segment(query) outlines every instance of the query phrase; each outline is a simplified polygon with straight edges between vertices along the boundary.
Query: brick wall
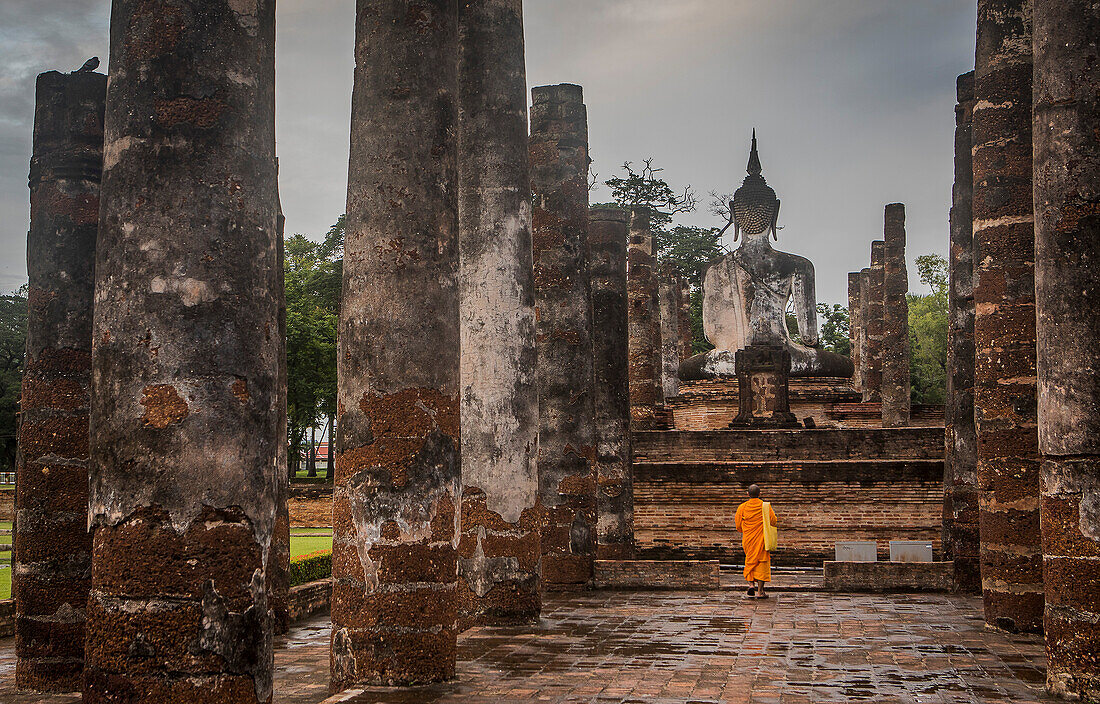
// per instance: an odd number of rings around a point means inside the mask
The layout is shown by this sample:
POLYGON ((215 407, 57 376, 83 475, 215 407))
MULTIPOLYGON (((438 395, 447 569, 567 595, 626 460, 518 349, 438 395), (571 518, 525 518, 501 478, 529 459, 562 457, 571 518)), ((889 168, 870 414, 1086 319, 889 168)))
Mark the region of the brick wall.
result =
POLYGON ((332 582, 330 578, 326 578, 291 588, 288 603, 289 620, 295 622, 329 610, 332 587, 332 582))
POLYGON ((13 636, 15 631, 14 626, 14 599, 0 600, 0 638, 13 636))
MULTIPOLYGON (((818 427, 881 427, 881 403, 862 403, 860 394, 853 389, 849 379, 833 378, 791 378, 789 393, 791 410, 800 421, 812 416, 818 427)), ((679 395, 665 400, 666 426, 683 431, 724 430, 738 413, 738 388, 735 380, 712 380, 708 381, 682 382, 679 395)), ((944 423, 943 405, 917 405, 912 408, 911 425, 915 427, 942 427, 944 423)))
POLYGON ((333 490, 331 485, 292 485, 288 499, 288 505, 290 516, 290 525, 295 528, 312 527, 332 527, 332 500, 333 490))
POLYGON ((627 560, 622 561, 598 560, 595 564, 595 587, 603 589, 680 590, 711 590, 720 588, 720 564, 717 560, 705 561, 661 561, 627 560))
POLYGON ((952 591, 954 587, 954 562, 915 563, 911 562, 843 562, 825 561, 824 566, 824 588, 831 591, 850 592, 942 591, 952 591))
POLYGON ((700 433, 655 432, 635 433, 635 534, 642 559, 717 559, 730 564, 744 560, 733 517, 750 483, 761 485, 764 500, 771 501, 780 521, 780 548, 773 557, 773 565, 817 564, 831 557, 837 540, 876 540, 885 560, 888 556, 888 540, 929 540, 939 552, 942 520, 943 429, 906 428, 793 431, 735 431, 700 433))
POLYGON ((14 520, 14 489, 0 489, 0 521, 7 521, 9 522, 14 520))

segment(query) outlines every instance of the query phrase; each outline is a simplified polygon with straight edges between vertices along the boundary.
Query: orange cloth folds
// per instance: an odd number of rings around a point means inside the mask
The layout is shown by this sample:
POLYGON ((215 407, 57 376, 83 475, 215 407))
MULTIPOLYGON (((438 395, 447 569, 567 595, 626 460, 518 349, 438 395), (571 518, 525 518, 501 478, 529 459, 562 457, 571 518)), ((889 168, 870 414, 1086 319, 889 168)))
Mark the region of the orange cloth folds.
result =
MULTIPOLYGON (((739 506, 736 513, 735 522, 737 529, 743 533, 742 544, 745 554, 745 579, 750 582, 757 581, 770 582, 770 553, 765 549, 763 511, 763 501, 759 498, 748 500, 739 506)), ((773 526, 779 526, 774 510, 770 510, 769 518, 773 526)))

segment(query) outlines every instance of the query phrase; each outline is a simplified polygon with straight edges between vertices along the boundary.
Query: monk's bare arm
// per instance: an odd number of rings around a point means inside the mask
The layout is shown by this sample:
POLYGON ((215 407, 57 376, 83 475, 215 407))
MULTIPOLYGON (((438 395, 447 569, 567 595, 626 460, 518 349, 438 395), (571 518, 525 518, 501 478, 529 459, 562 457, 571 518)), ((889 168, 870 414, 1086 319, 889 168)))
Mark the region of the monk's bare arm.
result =
POLYGON ((816 303, 816 296, 815 275, 813 265, 809 260, 799 257, 799 264, 794 273, 792 297, 800 336, 803 344, 810 347, 816 347, 819 343, 819 336, 816 303))
POLYGON ((775 527, 779 527, 779 523, 776 515, 773 509, 769 506, 770 518, 771 525, 775 527))

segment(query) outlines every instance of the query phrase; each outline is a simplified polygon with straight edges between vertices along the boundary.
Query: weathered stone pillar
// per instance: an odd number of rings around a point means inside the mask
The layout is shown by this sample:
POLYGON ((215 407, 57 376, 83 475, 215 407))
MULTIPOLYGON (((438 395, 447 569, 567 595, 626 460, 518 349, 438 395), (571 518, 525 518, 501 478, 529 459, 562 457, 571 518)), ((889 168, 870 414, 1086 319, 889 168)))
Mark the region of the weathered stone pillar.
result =
POLYGON ((1037 424, 1035 308, 1034 304, 1031 104, 1032 100, 1031 0, 978 0, 975 99, 972 124, 974 180, 973 184, 975 339, 975 417, 978 446, 977 472, 981 497, 980 525, 983 592, 987 624, 1015 631, 1038 631, 1042 628, 1043 588, 1039 508, 1039 469, 1037 424))
POLYGON ((459 626, 528 623, 537 619, 541 608, 538 479, 537 469, 538 423, 530 189, 522 0, 469 0, 460 6, 459 127, 459 197, 462 471, 463 488, 458 590, 459 626))
POLYGON ((628 353, 632 428, 636 430, 651 430, 656 428, 656 410, 662 399, 662 389, 660 384, 661 356, 661 331, 657 275, 649 211, 640 208, 632 213, 628 246, 628 320, 629 342, 628 353))
POLYGON ((85 617, 91 577, 91 536, 87 529, 90 389, 95 248, 98 234, 106 75, 88 72, 66 74, 51 72, 38 76, 30 182, 31 220, 27 246, 29 285, 26 355, 22 389, 15 505, 17 511, 13 558, 16 646, 16 687, 55 692, 80 690, 83 672, 85 617))
POLYGON ((885 255, 885 241, 873 241, 871 245, 871 266, 867 269, 866 288, 861 292, 863 328, 865 332, 865 341, 861 353, 861 364, 864 370, 862 377, 863 402, 882 402, 883 370, 884 303, 885 255))
POLYGON ((84 702, 268 702, 272 696, 272 614, 267 591, 267 559, 275 526, 279 446, 280 308, 274 115, 275 2, 262 0, 245 7, 235 0, 212 0, 156 6, 134 0, 115 0, 112 11, 111 74, 107 95, 100 237, 97 249, 91 421, 90 524, 94 532, 84 702))
POLYGON ((1034 0, 1034 203, 1036 222, 1036 289, 1038 353, 1038 414, 1041 457, 1043 565, 1045 585, 1045 628, 1048 653, 1047 685, 1052 694, 1100 702, 1100 313, 1095 306, 1100 297, 1100 92, 1100 6, 1089 0, 1034 0))
POLYGON ((593 320, 594 395, 598 504, 597 559, 634 559, 633 508, 633 489, 631 469, 630 409, 627 351, 627 245, 630 214, 620 208, 601 207, 591 210, 589 233, 593 320))
POLYGON ((552 589, 581 589, 592 581, 596 534, 596 482, 590 287, 588 264, 588 140, 587 117, 581 86, 567 84, 534 88, 530 139, 531 175, 534 198, 533 227, 539 402, 539 451, 538 468, 541 500, 546 510, 541 542, 544 587, 552 589))
POLYGON ((693 340, 694 335, 691 316, 692 306, 692 295, 690 283, 681 277, 680 284, 680 293, 679 300, 680 306, 678 318, 681 342, 680 351, 680 363, 694 355, 693 340))
POLYGON ((661 357, 660 379, 663 399, 674 397, 679 393, 679 382, 678 371, 681 358, 680 295, 681 289, 679 277, 671 268, 667 267, 661 270, 659 278, 660 351, 661 357))
POLYGON ((854 373, 853 378, 853 386, 858 392, 862 387, 862 372, 860 356, 862 325, 860 289, 861 277, 860 272, 850 272, 848 276, 849 324, 850 355, 853 362, 854 373))
POLYGON ((974 335, 972 190, 973 186, 971 123, 974 104, 973 91, 973 72, 960 76, 957 83, 958 101, 956 109, 955 158, 955 178, 950 223, 949 302, 949 338, 947 372, 945 481, 943 549, 948 559, 954 560, 956 587, 965 592, 981 592, 979 522, 976 457, 977 449, 974 421, 974 335))
MULTIPOLYGON (((288 444, 287 439, 288 410, 287 406, 288 392, 287 388, 288 372, 285 344, 279 355, 279 379, 276 386, 279 435, 276 475, 276 514, 274 531, 268 556, 267 578, 269 597, 274 620, 274 630, 277 635, 288 633, 290 625, 289 600, 289 570, 290 548, 288 444)), ((281 199, 277 190, 277 211, 276 215, 278 272, 277 295, 279 303, 278 322, 280 339, 286 340, 285 259, 285 218, 281 205, 281 199)), ((278 177, 278 162, 276 158, 276 173, 278 177)))
POLYGON ((882 415, 883 427, 904 427, 910 424, 910 349, 908 331, 908 307, 906 297, 908 290, 908 278, 905 257, 906 240, 904 204, 896 203, 887 205, 885 209, 884 238, 883 294, 882 371, 882 415))
POLYGON ((457 136, 458 3, 450 0, 414 4, 404 0, 359 0, 357 5, 356 58, 338 367, 338 431, 335 463, 331 689, 337 692, 355 683, 414 684, 453 678, 455 665, 458 514, 461 488, 459 421, 460 358, 457 136))

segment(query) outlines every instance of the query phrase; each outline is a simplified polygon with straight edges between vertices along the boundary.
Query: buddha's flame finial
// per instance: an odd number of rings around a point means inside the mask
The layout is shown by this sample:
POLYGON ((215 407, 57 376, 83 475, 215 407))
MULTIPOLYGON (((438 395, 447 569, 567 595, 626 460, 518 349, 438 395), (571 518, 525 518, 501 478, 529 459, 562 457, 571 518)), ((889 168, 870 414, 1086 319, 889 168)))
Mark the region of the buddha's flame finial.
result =
POLYGON ((762 171, 757 145, 757 139, 755 129, 753 129, 751 150, 747 170, 750 175, 759 175, 762 171))

